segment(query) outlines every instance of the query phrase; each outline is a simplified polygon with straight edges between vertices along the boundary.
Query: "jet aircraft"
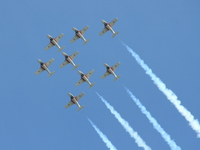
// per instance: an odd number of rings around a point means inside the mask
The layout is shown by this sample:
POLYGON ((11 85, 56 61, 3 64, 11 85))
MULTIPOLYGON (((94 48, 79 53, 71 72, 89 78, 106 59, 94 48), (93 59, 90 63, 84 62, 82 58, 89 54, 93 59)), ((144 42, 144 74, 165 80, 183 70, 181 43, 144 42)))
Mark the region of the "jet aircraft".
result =
POLYGON ((109 75, 111 74, 115 77, 114 81, 116 81, 120 76, 121 78, 121 75, 117 76, 114 71, 116 70, 116 69, 120 64, 120 62, 116 63, 114 66, 110 67, 108 64, 104 63, 105 68, 106 66, 106 72, 100 77, 103 79, 109 75))
POLYGON ((40 63, 40 67, 35 73, 35 75, 37 75, 45 70, 49 73, 48 77, 52 76, 54 74, 52 73, 56 73, 54 72, 56 71, 50 72, 48 68, 52 63, 54 61, 53 57, 51 60, 46 63, 43 63, 39 58, 38 61, 40 63))
POLYGON ((105 20, 101 20, 104 25, 104 29, 99 33, 100 36, 104 34, 105 33, 110 30, 113 34, 112 38, 113 37, 115 37, 119 32, 120 31, 115 32, 112 27, 113 27, 118 20, 116 17, 114 20, 109 23, 108 24, 105 20))
POLYGON ((75 53, 69 56, 70 55, 68 55, 64 52, 62 52, 63 56, 64 54, 65 60, 60 66, 60 68, 61 68, 70 63, 74 66, 73 70, 77 68, 80 64, 76 65, 75 64, 73 61, 73 59, 77 56, 79 52, 77 50, 75 53))
POLYGON ((58 44, 59 41, 64 35, 62 32, 58 37, 54 38, 50 35, 47 35, 47 36, 50 40, 50 42, 45 49, 46 50, 47 50, 54 46, 54 45, 58 47, 59 48, 58 52, 59 52, 64 49, 64 46, 62 47, 61 48, 58 44))
POLYGON ((76 96, 74 96, 70 93, 68 93, 68 94, 70 98, 70 102, 64 107, 67 108, 73 105, 74 104, 76 104, 78 107, 77 111, 81 110, 84 106, 85 105, 81 106, 80 105, 78 102, 84 95, 84 92, 79 95, 75 97, 76 96))
POLYGON ((78 86, 84 82, 86 82, 91 86, 87 87, 90 88, 96 83, 90 83, 89 79, 90 77, 94 72, 94 70, 92 70, 88 73, 87 74, 83 74, 83 72, 79 71, 77 72, 81 75, 81 79, 76 83, 76 86, 78 86))
POLYGON ((90 40, 91 39, 86 40, 83 35, 84 35, 84 33, 88 30, 89 26, 86 26, 85 28, 79 31, 79 30, 74 27, 72 29, 74 30, 75 34, 75 35, 70 42, 71 43, 75 42, 77 39, 82 38, 84 42, 83 45, 87 44, 90 40))

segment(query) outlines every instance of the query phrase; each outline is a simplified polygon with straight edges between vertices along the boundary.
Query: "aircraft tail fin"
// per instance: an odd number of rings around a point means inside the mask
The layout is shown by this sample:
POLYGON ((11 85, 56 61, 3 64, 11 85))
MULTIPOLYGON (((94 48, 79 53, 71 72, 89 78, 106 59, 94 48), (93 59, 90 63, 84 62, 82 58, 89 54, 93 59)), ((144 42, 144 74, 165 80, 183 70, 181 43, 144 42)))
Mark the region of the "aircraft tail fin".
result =
POLYGON ((114 80, 114 81, 118 80, 121 76, 120 74, 119 76, 117 76, 114 80))
POLYGON ((87 88, 91 88, 95 83, 93 83, 87 88))
POLYGON ((73 70, 74 70, 81 64, 78 64, 74 66, 73 70))
POLYGON ((53 72, 51 72, 48 76, 48 77, 52 76, 55 72, 54 70, 53 72))
POLYGON ((114 37, 120 32, 118 31, 114 33, 112 37, 114 37))
POLYGON ((84 107, 84 106, 85 105, 81 106, 76 110, 79 111, 84 107))
POLYGON ((83 45, 87 44, 90 40, 89 38, 88 40, 86 40, 83 44, 83 45))
POLYGON ((58 51, 58 52, 62 51, 65 47, 64 45, 63 47, 61 47, 58 51))

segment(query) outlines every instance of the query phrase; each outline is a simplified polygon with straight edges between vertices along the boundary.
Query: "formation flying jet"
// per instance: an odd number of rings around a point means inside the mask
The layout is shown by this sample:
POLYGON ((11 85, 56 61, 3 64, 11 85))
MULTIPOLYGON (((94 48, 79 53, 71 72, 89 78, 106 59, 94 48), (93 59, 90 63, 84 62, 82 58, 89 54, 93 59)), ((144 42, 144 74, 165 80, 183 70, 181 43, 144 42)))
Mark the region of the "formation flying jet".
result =
POLYGON ((78 102, 83 96, 84 94, 84 92, 79 95, 75 97, 76 96, 74 96, 70 93, 67 94, 70 96, 70 102, 64 107, 67 108, 73 105, 74 104, 75 104, 79 107, 77 111, 81 110, 84 106, 85 105, 81 106, 80 105, 78 102))
POLYGON ((82 38, 84 41, 83 45, 84 45, 90 41, 90 39, 86 40, 83 35, 84 35, 84 33, 88 30, 89 26, 86 26, 85 28, 79 31, 79 30, 74 27, 72 28, 75 32, 75 36, 73 38, 70 42, 71 43, 75 42, 77 39, 82 38))
POLYGON ((80 64, 76 65, 75 64, 73 61, 73 59, 77 56, 78 52, 77 50, 75 53, 69 56, 69 54, 68 56, 65 52, 61 53, 64 55, 65 59, 65 61, 60 65, 60 69, 61 68, 70 63, 74 66, 73 70, 77 68, 80 64))
POLYGON ((105 33, 110 30, 113 34, 112 38, 113 37, 115 37, 119 32, 120 31, 115 32, 112 27, 114 26, 114 25, 118 20, 116 17, 114 20, 109 23, 108 24, 105 20, 101 20, 104 25, 104 29, 99 33, 100 36, 104 34, 105 33))
POLYGON ((40 67, 35 73, 35 75, 37 75, 45 70, 49 73, 48 77, 51 77, 49 76, 54 75, 52 74, 56 72, 55 71, 51 72, 50 72, 48 68, 52 63, 54 61, 53 57, 51 60, 46 63, 43 63, 39 58, 38 61, 40 63, 40 67))
POLYGON ((114 81, 116 81, 120 76, 121 78, 121 75, 117 76, 114 71, 116 70, 116 69, 120 64, 120 62, 116 63, 114 66, 110 67, 108 64, 104 63, 105 68, 106 66, 106 71, 102 76, 101 78, 103 79, 109 75, 111 74, 115 77, 114 81))
POLYGON ((90 83, 89 79, 90 77, 94 72, 94 70, 92 70, 88 73, 87 74, 83 74, 83 72, 79 71, 77 72, 81 75, 81 79, 76 83, 76 86, 78 86, 84 82, 86 82, 91 86, 87 87, 90 88, 96 83, 90 83))
POLYGON ((59 52, 64 49, 64 47, 60 47, 58 44, 59 41, 64 35, 62 32, 58 37, 54 38, 50 35, 47 35, 47 36, 50 40, 50 42, 45 49, 46 50, 47 50, 54 46, 54 45, 58 47, 59 48, 58 52, 59 52))

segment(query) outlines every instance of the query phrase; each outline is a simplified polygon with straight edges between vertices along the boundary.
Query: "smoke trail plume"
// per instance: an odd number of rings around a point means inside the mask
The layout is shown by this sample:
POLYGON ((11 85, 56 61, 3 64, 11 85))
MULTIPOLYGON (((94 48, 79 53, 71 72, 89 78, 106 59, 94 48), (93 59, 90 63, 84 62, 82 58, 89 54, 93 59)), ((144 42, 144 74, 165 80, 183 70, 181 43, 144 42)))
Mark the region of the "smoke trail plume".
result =
POLYGON ((150 123, 152 123, 154 128, 160 133, 164 140, 165 140, 172 150, 181 150, 181 148, 180 147, 176 145, 176 143, 172 140, 171 139, 170 135, 165 132, 165 131, 159 124, 156 120, 156 119, 151 116, 150 112, 147 111, 145 107, 146 106, 143 106, 141 102, 130 92, 130 90, 125 87, 126 90, 129 95, 140 109, 141 109, 142 113, 145 114, 148 119, 149 119, 150 123))
POLYGON ((152 71, 144 62, 139 56, 137 53, 136 53, 129 47, 122 42, 122 43, 127 49, 136 60, 139 65, 145 70, 146 74, 150 76, 151 79, 158 88, 167 98, 177 109, 181 114, 181 115, 185 117, 185 118, 189 123, 189 124, 193 130, 197 133, 197 137, 200 138, 200 125, 197 119, 194 119, 194 117, 182 104, 181 106, 181 102, 175 94, 175 93, 166 87, 166 86, 152 71))
POLYGON ((90 123, 95 130, 103 141, 105 143, 108 149, 109 148, 111 150, 117 150, 114 145, 110 142, 106 135, 103 134, 96 126, 91 120, 87 118, 90 123))
POLYGON ((97 93, 96 93, 102 101, 103 101, 106 106, 115 117, 123 127, 130 135, 131 137, 135 139, 136 144, 140 147, 142 147, 146 150, 151 150, 151 148, 147 145, 146 144, 143 140, 138 134, 138 133, 133 130, 127 121, 123 119, 120 115, 106 100, 101 96, 97 93))

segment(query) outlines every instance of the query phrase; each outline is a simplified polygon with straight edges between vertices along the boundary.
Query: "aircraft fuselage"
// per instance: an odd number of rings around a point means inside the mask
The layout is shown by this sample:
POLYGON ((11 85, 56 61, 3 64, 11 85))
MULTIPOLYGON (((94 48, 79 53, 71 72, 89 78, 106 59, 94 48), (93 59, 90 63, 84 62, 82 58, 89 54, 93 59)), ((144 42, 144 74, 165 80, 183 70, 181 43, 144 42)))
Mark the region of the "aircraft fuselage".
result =
POLYGON ((71 101, 79 107, 80 107, 80 106, 77 99, 75 98, 77 97, 75 97, 70 93, 67 94, 70 96, 71 101))
POLYGON ((111 67, 105 63, 104 65, 106 68, 108 73, 112 74, 114 77, 117 77, 112 67, 111 67))
POLYGON ((91 85, 90 81, 88 79, 87 75, 84 74, 80 71, 77 72, 81 75, 81 79, 86 82, 90 85, 91 85))
POLYGON ((43 63, 39 58, 38 61, 39 62, 42 69, 47 71, 49 74, 50 72, 47 65, 45 64, 47 63, 43 63))
POLYGON ((51 42, 54 46, 55 44, 60 50, 60 45, 59 47, 57 40, 50 35, 47 35, 47 36, 50 40, 50 44, 51 42))
POLYGON ((107 21, 102 20, 102 22, 107 30, 109 30, 114 34, 115 34, 114 30, 113 30, 111 25, 110 24, 110 23, 105 22, 107 21))
POLYGON ((79 30, 77 29, 75 27, 71 28, 74 30, 77 37, 82 38, 85 42, 86 40, 83 36, 82 32, 81 31, 77 31, 79 30))

